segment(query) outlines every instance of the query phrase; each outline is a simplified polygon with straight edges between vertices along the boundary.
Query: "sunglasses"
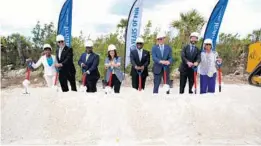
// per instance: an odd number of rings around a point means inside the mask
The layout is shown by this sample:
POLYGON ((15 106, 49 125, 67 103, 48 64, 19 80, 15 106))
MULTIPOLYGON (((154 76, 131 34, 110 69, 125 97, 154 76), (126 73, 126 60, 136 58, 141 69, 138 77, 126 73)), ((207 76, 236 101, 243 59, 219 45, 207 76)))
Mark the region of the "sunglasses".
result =
POLYGON ((86 49, 92 49, 92 47, 86 47, 86 49))
POLYGON ((207 46, 211 46, 211 44, 204 44, 207 46))
POLYGON ((65 41, 58 41, 58 43, 63 43, 65 41))
POLYGON ((137 45, 143 45, 143 43, 137 43, 137 45))
POLYGON ((163 40, 163 38, 159 38, 156 40, 163 40))

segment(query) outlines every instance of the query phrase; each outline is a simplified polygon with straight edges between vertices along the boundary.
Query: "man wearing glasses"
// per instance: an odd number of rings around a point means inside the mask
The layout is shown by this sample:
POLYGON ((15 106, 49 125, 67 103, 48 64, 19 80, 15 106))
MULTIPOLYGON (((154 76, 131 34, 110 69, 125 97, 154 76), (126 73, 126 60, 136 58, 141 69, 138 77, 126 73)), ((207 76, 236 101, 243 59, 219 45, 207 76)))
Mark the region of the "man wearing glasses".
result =
POLYGON ((194 72, 193 68, 197 67, 199 62, 200 62, 200 51, 196 46, 196 44, 198 41, 199 34, 197 32, 193 32, 190 36, 190 44, 187 45, 182 49, 181 56, 182 61, 180 67, 179 66, 180 76, 180 94, 182 94, 184 93, 184 89, 186 85, 187 79, 189 80, 189 94, 191 94, 193 93, 192 89, 194 81, 193 74, 194 76, 194 72))
POLYGON ((55 65, 55 66, 59 72, 59 81, 63 92, 68 92, 69 90, 67 82, 69 81, 71 86, 71 90, 73 91, 77 91, 76 87, 75 76, 76 72, 75 67, 73 61, 73 50, 67 46, 65 44, 63 35, 58 35, 56 38, 59 48, 56 51, 56 58, 58 63, 56 64, 55 65))
MULTIPOLYGON (((159 33, 157 36, 157 45, 154 45, 152 49, 152 58, 154 62, 153 66, 154 80, 154 86, 153 93, 157 95, 158 91, 161 81, 162 78, 167 82, 163 84, 169 85, 170 84, 170 80, 169 76, 170 72, 170 65, 173 61, 172 54, 172 48, 164 43, 165 41, 165 34, 163 33, 159 33), (166 79, 165 80, 164 78, 164 71, 166 74, 166 79)), ((168 91, 165 92, 168 94, 169 94, 169 88, 168 91)))

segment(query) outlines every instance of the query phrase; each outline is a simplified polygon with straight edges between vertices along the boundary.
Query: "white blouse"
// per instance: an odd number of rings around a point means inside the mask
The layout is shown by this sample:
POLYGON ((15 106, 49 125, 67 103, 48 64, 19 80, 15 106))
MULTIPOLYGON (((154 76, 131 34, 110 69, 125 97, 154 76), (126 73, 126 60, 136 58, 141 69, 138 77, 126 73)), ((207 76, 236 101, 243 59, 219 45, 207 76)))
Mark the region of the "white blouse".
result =
POLYGON ((202 52, 201 55, 201 61, 199 67, 199 74, 204 75, 209 75, 207 76, 212 77, 214 73, 218 72, 217 71, 216 66, 216 62, 218 57, 218 53, 217 52, 213 52, 211 51, 210 53, 202 52))
POLYGON ((56 71, 56 69, 54 65, 55 65, 56 61, 56 59, 54 55, 51 55, 51 56, 53 60, 53 63, 50 67, 48 64, 46 55, 42 56, 41 56, 39 60, 38 59, 37 63, 33 63, 32 66, 33 68, 37 68, 42 64, 44 68, 44 75, 49 75, 47 76, 55 75, 56 71))

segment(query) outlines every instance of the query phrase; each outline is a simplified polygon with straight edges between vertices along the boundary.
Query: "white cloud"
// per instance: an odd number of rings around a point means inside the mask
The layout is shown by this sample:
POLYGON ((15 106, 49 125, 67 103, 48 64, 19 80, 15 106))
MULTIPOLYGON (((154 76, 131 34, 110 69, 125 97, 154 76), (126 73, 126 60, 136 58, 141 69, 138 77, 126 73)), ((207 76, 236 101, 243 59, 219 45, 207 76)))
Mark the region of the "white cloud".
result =
MULTIPOLYGON (((35 25, 38 20, 44 23, 48 23, 52 21, 56 26, 61 7, 62 7, 64 0, 0 0, 0 22, 2 29, 0 27, 0 34, 7 35, 15 32, 19 32, 25 35, 30 35, 31 30, 35 25)), ((109 31, 107 33, 115 31, 117 24, 122 17, 128 17, 110 14, 110 9, 117 0, 96 0, 92 1, 82 0, 75 0, 73 6, 73 25, 72 32, 74 36, 79 35, 81 29, 86 36, 89 34, 93 39, 103 33, 97 30, 97 26, 115 26, 114 28, 104 29, 109 31)), ((257 6, 261 5, 261 0, 230 0, 223 21, 220 31, 227 33, 238 33, 243 36, 249 33, 253 30, 261 27, 261 21, 259 21, 261 14, 261 9, 257 6)), ((164 30, 170 29, 169 28, 171 21, 179 19, 180 12, 187 12, 193 8, 198 10, 207 20, 211 12, 217 1, 218 0, 184 0, 182 1, 174 1, 167 4, 158 5, 150 9, 144 9, 142 24, 143 27, 148 20, 152 20, 153 28, 160 27, 164 30)))
MULTIPOLYGON (((220 29, 220 32, 231 33, 238 33, 243 36, 249 33, 254 29, 261 28, 261 21, 259 21, 261 14, 261 9, 257 8, 253 9, 253 5, 261 6, 261 0, 230 0, 227 7, 227 10, 224 17, 223 22, 220 29)), ((177 1, 170 3, 167 5, 160 5, 154 8, 153 10, 149 9, 144 9, 143 18, 143 27, 148 20, 152 20, 152 24, 154 24, 154 28, 156 27, 160 27, 164 30, 170 29, 169 28, 171 21, 179 19, 179 14, 182 12, 186 12, 192 9, 196 9, 200 14, 204 16, 207 22, 214 7, 218 0, 186 0, 182 1, 177 1)), ((201 35, 203 35, 206 26, 204 26, 202 30, 201 35)))

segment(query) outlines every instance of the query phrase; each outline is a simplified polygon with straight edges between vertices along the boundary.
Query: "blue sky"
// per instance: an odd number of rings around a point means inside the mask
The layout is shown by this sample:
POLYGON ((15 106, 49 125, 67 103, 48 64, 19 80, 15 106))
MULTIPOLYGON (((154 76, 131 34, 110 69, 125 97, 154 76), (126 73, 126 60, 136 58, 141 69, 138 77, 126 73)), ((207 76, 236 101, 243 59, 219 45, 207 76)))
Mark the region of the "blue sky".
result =
MULTIPOLYGON (((131 6, 134 0, 74 0, 73 13, 73 25, 72 32, 74 36, 79 35, 81 30, 86 36, 90 35, 92 39, 98 37, 96 36, 107 34, 116 30, 116 26, 119 22, 121 18, 127 18, 131 6)), ((59 12, 65 0, 0 0, 0 35, 7 35, 18 32, 30 37, 32 28, 33 28, 38 20, 44 23, 54 22, 56 26, 58 21, 59 12)), ((160 27, 164 32, 169 29, 171 21, 179 19, 179 14, 182 12, 186 12, 192 9, 198 10, 200 14, 204 16, 206 20, 207 20, 213 8, 218 0, 144 0, 144 6, 142 22, 142 26, 144 26, 148 20, 152 20, 153 28, 160 27)), ((238 33, 243 36, 255 29, 261 28, 261 8, 260 10, 261 0, 230 0, 227 9, 220 31, 220 32, 231 33, 238 33)), ((203 35, 205 27, 203 28, 201 36, 203 35)))

